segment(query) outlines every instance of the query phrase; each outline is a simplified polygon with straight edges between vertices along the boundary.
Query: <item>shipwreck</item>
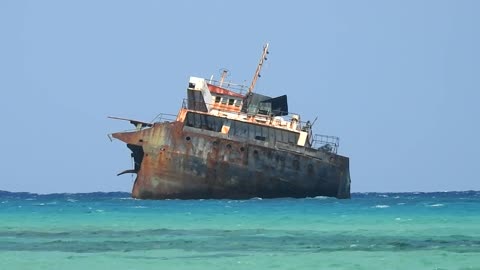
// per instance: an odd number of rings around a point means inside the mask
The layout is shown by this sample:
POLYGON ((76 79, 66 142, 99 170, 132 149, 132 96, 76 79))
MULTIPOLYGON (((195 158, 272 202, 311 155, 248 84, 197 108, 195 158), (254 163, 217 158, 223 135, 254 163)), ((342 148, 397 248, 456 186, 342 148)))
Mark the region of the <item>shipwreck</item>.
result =
POLYGON ((131 197, 142 199, 246 199, 255 197, 266 198, 291 197, 296 198, 322 196, 341 198, 350 198, 350 187, 349 158, 338 154, 339 138, 334 136, 314 135, 312 131, 313 122, 303 122, 299 114, 291 113, 288 107, 287 96, 270 97, 253 92, 254 88, 267 55, 269 47, 266 43, 251 84, 247 87, 225 82, 227 71, 223 72, 219 80, 190 77, 187 89, 187 96, 178 113, 169 120, 164 119, 162 113, 155 121, 147 122, 115 117, 110 118, 126 120, 135 126, 135 130, 113 133, 109 136, 124 142, 131 151, 134 167, 118 174, 132 173, 136 175, 131 197))

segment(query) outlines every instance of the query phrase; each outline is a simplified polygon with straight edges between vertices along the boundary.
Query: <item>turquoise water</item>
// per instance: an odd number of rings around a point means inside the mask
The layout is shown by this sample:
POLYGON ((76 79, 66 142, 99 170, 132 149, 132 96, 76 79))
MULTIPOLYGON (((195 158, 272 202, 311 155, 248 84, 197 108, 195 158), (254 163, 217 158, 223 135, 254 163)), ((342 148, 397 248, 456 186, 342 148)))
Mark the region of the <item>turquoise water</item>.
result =
POLYGON ((56 194, 46 195, 0 192, 0 269, 263 269, 480 269, 480 192, 421 193, 353 194, 351 201, 328 198, 252 200, 190 200, 143 201, 131 199, 127 193, 56 194))

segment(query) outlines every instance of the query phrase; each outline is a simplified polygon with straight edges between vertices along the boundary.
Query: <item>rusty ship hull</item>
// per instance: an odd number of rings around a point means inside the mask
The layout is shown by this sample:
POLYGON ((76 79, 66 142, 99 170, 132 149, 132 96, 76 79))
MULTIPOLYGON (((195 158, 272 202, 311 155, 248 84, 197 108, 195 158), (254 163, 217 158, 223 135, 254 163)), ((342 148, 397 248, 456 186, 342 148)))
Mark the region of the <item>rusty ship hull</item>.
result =
POLYGON ((134 171, 137 175, 132 192, 133 198, 148 199, 193 199, 216 198, 246 199, 256 197, 265 198, 288 197, 299 198, 304 197, 327 196, 341 198, 350 198, 350 188, 349 159, 336 154, 312 149, 308 149, 278 142, 273 145, 268 142, 260 142, 256 143, 238 138, 233 139, 226 135, 213 131, 203 130, 187 126, 181 121, 166 123, 156 123, 151 127, 137 131, 114 133, 113 137, 125 142, 131 150, 135 163, 134 171))

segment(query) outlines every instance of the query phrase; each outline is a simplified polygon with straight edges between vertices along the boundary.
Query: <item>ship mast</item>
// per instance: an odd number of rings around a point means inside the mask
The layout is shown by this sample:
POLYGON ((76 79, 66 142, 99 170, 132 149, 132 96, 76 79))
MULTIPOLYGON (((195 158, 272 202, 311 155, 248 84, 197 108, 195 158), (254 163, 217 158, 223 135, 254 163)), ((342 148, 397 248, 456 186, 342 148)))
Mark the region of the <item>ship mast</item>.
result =
POLYGON ((226 78, 228 71, 227 69, 223 69, 222 72, 221 79, 219 83, 219 87, 223 87, 222 86, 224 82, 225 77, 226 78))
POLYGON ((248 94, 252 93, 255 86, 258 78, 261 77, 260 72, 262 68, 264 61, 268 59, 267 58, 266 55, 269 54, 268 49, 269 45, 270 44, 266 43, 263 48, 262 56, 261 57, 251 84, 248 90, 248 94))

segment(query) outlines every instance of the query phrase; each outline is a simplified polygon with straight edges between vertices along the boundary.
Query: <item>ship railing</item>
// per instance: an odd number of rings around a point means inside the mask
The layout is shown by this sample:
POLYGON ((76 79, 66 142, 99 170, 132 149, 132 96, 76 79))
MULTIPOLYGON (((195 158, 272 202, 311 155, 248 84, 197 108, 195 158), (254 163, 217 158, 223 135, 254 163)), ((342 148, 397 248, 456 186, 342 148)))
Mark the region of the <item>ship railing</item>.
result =
POLYGON ((208 79, 204 78, 205 80, 208 84, 224 88, 235 92, 239 94, 243 95, 247 92, 248 88, 248 86, 242 84, 238 84, 226 81, 225 80, 222 84, 220 81, 217 81, 212 79, 208 79))
MULTIPOLYGON (((189 109, 189 105, 193 106, 193 108, 205 108, 205 106, 210 107, 212 107, 220 104, 218 103, 207 103, 203 101, 193 101, 186 98, 184 98, 182 102, 182 108, 185 109, 189 109)), ((219 105, 228 106, 226 105, 231 106, 232 109, 241 109, 241 108, 240 104, 236 103, 238 104, 232 103, 234 104, 224 103, 223 102, 219 105)), ((232 110, 232 112, 236 112, 233 110, 232 110)))
MULTIPOLYGON (((122 132, 130 132, 139 131, 143 129, 152 127, 155 123, 173 122, 176 121, 177 115, 163 113, 159 113, 151 122, 146 122, 138 121, 130 119, 115 117, 111 117, 109 116, 108 118, 128 121, 135 126, 135 127, 136 128, 123 130, 122 132)), ((111 141, 112 139, 111 134, 107 134, 111 141)))
MULTIPOLYGON (((269 113, 262 113, 261 108, 252 108, 256 106, 251 106, 247 112, 235 111, 229 111, 229 113, 242 113, 255 117, 260 118, 264 118, 266 122, 272 122, 276 126, 282 127, 289 126, 293 119, 297 120, 298 122, 296 130, 301 131, 309 131, 312 125, 310 121, 303 121, 299 120, 300 115, 296 113, 279 111, 274 111, 278 116, 274 116, 269 113)), ((201 108, 205 109, 205 107, 217 105, 214 103, 206 103, 203 101, 190 101, 186 97, 182 102, 182 109, 189 109, 189 105, 193 106, 194 110, 201 110, 201 108)), ((236 106, 237 109, 241 109, 240 106, 236 106)))
MULTIPOLYGON (((135 125, 137 126, 135 127, 136 128, 123 130, 122 132, 129 132, 138 131, 147 128, 151 127, 156 123, 172 122, 176 121, 177 115, 162 113, 160 113, 148 123, 146 121, 145 123, 139 122, 136 124, 134 122, 130 122, 135 125)), ((108 136, 110 137, 110 133, 108 136)), ((128 119, 123 119, 126 120, 128 119)))
POLYGON ((155 117, 150 123, 151 124, 162 122, 172 122, 176 121, 177 115, 162 113, 161 113, 156 116, 155 117))
POLYGON ((335 136, 316 134, 315 133, 311 144, 313 149, 314 148, 323 151, 337 154, 337 153, 339 146, 339 138, 335 136))

